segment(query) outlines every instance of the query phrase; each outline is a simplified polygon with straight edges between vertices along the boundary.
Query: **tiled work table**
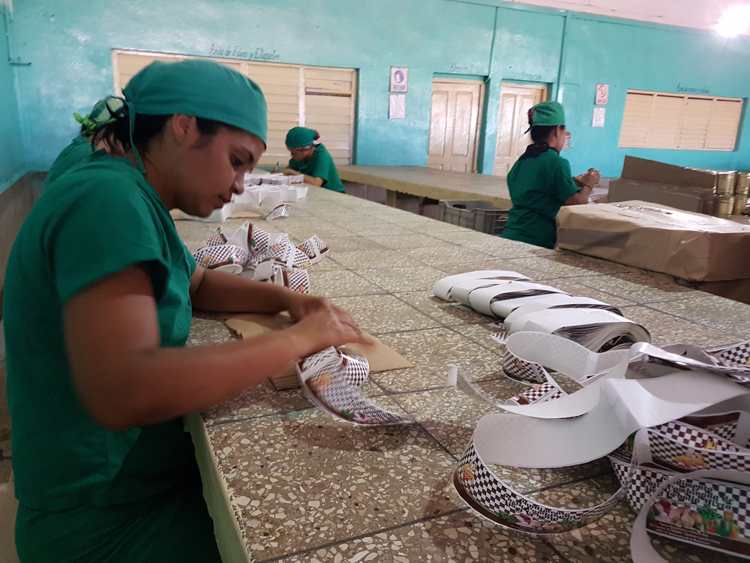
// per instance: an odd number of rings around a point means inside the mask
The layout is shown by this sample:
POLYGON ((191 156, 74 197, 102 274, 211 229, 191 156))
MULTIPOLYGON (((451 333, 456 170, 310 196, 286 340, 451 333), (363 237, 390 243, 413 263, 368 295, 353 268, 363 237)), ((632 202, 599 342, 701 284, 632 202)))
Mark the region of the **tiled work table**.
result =
MULTIPOLYGON (((487 318, 431 298, 432 282, 447 274, 487 268, 512 269, 565 290, 619 305, 628 317, 648 327, 656 344, 680 342, 711 346, 738 341, 750 333, 750 307, 679 286, 666 277, 586 257, 542 249, 467 230, 357 198, 313 188, 306 200, 295 207, 291 218, 270 223, 253 221, 266 230, 287 232, 299 240, 318 233, 332 248, 326 259, 311 269, 313 289, 351 312, 361 325, 416 364, 414 368, 372 375, 365 391, 385 406, 414 416, 419 424, 401 429, 356 428, 336 421, 311 406, 298 390, 275 392, 268 383, 191 420, 194 437, 205 439, 203 472, 214 472, 212 515, 219 520, 231 560, 337 561, 629 561, 629 533, 634 515, 624 502, 612 513, 584 529, 542 539, 521 535, 486 523, 468 511, 451 488, 451 471, 468 443, 477 420, 492 408, 446 384, 446 363, 453 363, 488 393, 504 398, 516 394, 522 387, 503 376, 500 367, 501 349, 488 338, 487 318)), ((606 461, 564 470, 497 470, 533 497, 551 505, 574 508, 596 504, 616 489, 606 461)), ((195 318, 191 339, 192 345, 231 340, 230 332, 218 320, 195 318)), ((729 561, 726 557, 669 544, 660 548, 673 561, 729 561)), ((216 225, 179 221, 176 226, 190 248, 195 249, 216 225)), ((242 224, 242 220, 230 220, 226 227, 242 224)))
POLYGON ((439 200, 476 200, 486 202, 500 209, 510 209, 512 204, 505 180, 499 177, 480 174, 468 174, 416 166, 368 166, 351 165, 338 167, 342 180, 380 188, 387 190, 390 205, 395 205, 396 192, 439 200))

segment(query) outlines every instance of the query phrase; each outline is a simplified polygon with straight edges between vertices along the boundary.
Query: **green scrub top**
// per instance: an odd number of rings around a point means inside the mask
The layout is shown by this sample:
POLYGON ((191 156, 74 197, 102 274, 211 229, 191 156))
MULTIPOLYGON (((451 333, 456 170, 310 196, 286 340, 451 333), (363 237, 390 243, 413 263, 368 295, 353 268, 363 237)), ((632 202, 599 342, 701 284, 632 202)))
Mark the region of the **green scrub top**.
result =
POLYGON ((330 154, 323 144, 316 146, 313 154, 308 160, 302 161, 290 160, 288 166, 293 169, 305 175, 321 178, 323 181, 323 187, 338 192, 345 192, 344 187, 339 177, 336 167, 330 154))
POLYGON ((570 163, 555 150, 549 147, 536 151, 533 144, 527 151, 514 165, 508 175, 507 182, 513 205, 509 213, 507 224, 502 234, 504 238, 515 240, 547 248, 554 248, 556 241, 556 218, 560 208, 568 199, 579 191, 572 177, 570 163))
MULTIPOLYGON (((125 159, 110 157, 101 151, 53 181, 35 205, 15 241, 6 271, 3 316, 6 329, 7 394, 11 417, 15 490, 20 503, 17 531, 20 551, 29 552, 29 560, 43 560, 57 551, 57 560, 71 560, 82 554, 72 550, 76 541, 66 531, 87 530, 88 550, 96 547, 89 540, 111 547, 110 538, 133 524, 134 507, 159 497, 165 507, 179 490, 200 491, 192 443, 180 419, 115 432, 102 427, 83 408, 75 391, 63 333, 63 307, 72 297, 109 275, 142 264, 151 277, 156 300, 161 347, 183 347, 189 334, 192 312, 188 284, 197 265, 179 237, 166 207, 141 173, 125 159), (102 511, 111 514, 104 529, 102 511), (119 513, 120 529, 114 522, 119 513)), ((103 553, 91 551, 92 561, 103 553)), ((142 514, 141 527, 150 521, 142 514)))
POLYGON ((91 143, 91 139, 82 135, 79 135, 71 141, 69 145, 64 148, 53 163, 49 171, 45 180, 45 186, 49 185, 60 176, 82 162, 94 153, 91 143))

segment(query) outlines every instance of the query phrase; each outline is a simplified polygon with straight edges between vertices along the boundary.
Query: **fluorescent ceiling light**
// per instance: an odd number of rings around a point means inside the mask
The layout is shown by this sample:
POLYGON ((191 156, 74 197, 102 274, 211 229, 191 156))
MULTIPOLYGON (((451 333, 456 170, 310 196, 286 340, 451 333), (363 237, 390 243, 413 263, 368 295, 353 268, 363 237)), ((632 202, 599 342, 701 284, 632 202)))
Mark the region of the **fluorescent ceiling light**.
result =
POLYGON ((750 27, 750 5, 735 5, 727 8, 720 18, 718 23, 715 28, 718 33, 725 37, 736 37, 748 31, 750 27))

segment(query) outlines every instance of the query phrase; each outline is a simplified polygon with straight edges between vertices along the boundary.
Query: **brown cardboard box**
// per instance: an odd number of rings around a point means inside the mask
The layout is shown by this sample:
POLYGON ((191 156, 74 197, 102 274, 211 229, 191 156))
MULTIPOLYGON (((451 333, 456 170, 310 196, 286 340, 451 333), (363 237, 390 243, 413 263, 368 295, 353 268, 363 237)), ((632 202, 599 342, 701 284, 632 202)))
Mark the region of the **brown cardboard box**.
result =
POLYGON ((747 256, 750 245, 750 227, 731 221, 684 211, 653 203, 637 201, 562 207, 558 215, 558 247, 640 268, 668 274, 691 281, 720 281, 750 279, 750 261, 747 256))
POLYGON ((712 214, 714 210, 714 197, 712 191, 703 188, 688 186, 683 186, 622 178, 611 182, 608 195, 608 203, 637 200, 653 202, 683 210, 699 213, 712 214))
POLYGON ((683 167, 641 158, 626 156, 624 162, 621 177, 627 179, 701 188, 712 191, 716 180, 715 174, 711 171, 683 167))
POLYGON ((713 172, 683 167, 626 155, 621 178, 610 183, 608 202, 613 202, 637 200, 653 202, 688 211, 713 215, 715 205, 713 197, 716 178, 713 172))

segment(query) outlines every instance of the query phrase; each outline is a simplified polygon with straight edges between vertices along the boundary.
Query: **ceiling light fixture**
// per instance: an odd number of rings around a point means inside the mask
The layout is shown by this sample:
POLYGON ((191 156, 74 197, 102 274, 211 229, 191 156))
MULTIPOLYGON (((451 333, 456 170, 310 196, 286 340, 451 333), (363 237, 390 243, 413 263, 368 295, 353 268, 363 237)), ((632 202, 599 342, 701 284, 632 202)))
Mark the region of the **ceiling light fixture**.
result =
POLYGON ((735 37, 747 32, 750 27, 750 5, 735 5, 727 8, 721 16, 718 23, 714 28, 721 36, 730 38, 735 37))

